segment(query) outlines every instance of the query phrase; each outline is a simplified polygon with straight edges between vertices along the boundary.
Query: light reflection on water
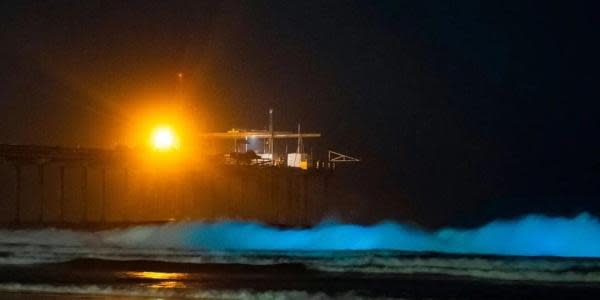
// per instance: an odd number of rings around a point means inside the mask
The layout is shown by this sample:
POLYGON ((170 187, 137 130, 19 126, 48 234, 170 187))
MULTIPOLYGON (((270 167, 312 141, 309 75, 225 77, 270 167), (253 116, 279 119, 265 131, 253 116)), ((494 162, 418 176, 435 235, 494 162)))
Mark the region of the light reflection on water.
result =
POLYGON ((161 281, 161 282, 149 285, 146 285, 147 287, 161 289, 165 288, 169 289, 174 288, 186 288, 187 286, 186 284, 180 281, 161 281))
POLYGON ((136 271, 131 271, 127 272, 123 272, 122 277, 129 278, 144 279, 157 280, 158 282, 150 284, 143 284, 148 287, 160 289, 165 288, 186 288, 187 286, 182 280, 189 278, 189 274, 185 273, 165 272, 158 272, 136 271))

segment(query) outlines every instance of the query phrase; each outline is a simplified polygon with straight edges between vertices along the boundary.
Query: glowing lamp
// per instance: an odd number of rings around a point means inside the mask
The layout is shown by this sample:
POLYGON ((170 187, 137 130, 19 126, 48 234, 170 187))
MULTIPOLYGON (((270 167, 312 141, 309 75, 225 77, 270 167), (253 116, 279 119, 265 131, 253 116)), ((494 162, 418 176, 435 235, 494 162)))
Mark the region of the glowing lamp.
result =
POLYGON ((151 142, 152 146, 155 150, 162 151, 167 151, 172 150, 178 147, 177 137, 173 129, 168 126, 160 126, 155 128, 152 134, 151 138, 151 142))

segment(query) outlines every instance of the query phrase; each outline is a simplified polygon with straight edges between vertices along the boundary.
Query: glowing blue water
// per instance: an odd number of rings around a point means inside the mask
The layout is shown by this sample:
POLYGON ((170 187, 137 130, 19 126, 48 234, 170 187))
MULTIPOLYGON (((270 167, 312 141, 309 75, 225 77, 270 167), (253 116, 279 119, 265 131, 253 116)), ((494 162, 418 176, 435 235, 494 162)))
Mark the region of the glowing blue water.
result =
POLYGON ((369 226, 354 225, 329 222, 307 229, 280 229, 256 223, 226 221, 214 223, 179 223, 156 226, 145 226, 124 230, 117 235, 113 233, 108 235, 111 242, 131 246, 145 246, 216 250, 312 251, 347 250, 367 250, 382 249, 412 251, 428 251, 448 253, 541 256, 600 257, 600 221, 585 212, 573 218, 548 217, 540 215, 529 215, 518 219, 495 221, 475 229, 444 229, 436 231, 425 231, 412 226, 389 221, 369 226))

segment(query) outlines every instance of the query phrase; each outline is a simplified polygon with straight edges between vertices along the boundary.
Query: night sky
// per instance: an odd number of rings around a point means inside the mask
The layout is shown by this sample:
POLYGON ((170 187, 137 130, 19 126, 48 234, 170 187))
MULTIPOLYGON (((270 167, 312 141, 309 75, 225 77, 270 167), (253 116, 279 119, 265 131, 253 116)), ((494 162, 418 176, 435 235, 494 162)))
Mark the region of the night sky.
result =
POLYGON ((494 219, 532 213, 571 215, 583 211, 600 214, 600 132, 598 6, 577 1, 414 1, 341 2, 337 1, 218 1, 4 1, 0 6, 0 143, 112 147, 128 143, 121 131, 142 106, 172 97, 176 89, 175 74, 185 72, 185 93, 197 113, 203 131, 224 131, 234 127, 264 129, 268 107, 275 108, 276 129, 293 129, 299 120, 307 131, 321 132, 324 136, 318 143, 308 144, 318 156, 329 148, 363 158, 363 163, 340 169, 339 175, 349 181, 347 194, 354 201, 349 213, 366 223, 386 218, 409 220, 428 226, 477 224, 494 219))

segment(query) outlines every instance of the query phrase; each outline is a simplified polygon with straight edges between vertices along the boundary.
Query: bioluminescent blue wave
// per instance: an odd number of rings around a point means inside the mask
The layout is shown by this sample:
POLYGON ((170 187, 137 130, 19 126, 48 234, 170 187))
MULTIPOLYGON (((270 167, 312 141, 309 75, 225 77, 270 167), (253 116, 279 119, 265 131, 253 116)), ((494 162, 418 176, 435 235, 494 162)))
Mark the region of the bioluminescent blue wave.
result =
POLYGON ((476 229, 444 229, 436 231, 425 231, 412 226, 389 221, 369 226, 335 223, 323 223, 310 229, 280 229, 256 223, 236 222, 225 221, 214 223, 180 223, 155 226, 143 226, 116 232, 105 232, 105 241, 127 246, 152 247, 179 247, 188 249, 229 250, 302 251, 369 250, 382 249, 412 251, 427 251, 449 253, 543 256, 600 257, 600 221, 585 212, 573 218, 548 217, 540 215, 528 215, 519 219, 495 221, 476 229))

